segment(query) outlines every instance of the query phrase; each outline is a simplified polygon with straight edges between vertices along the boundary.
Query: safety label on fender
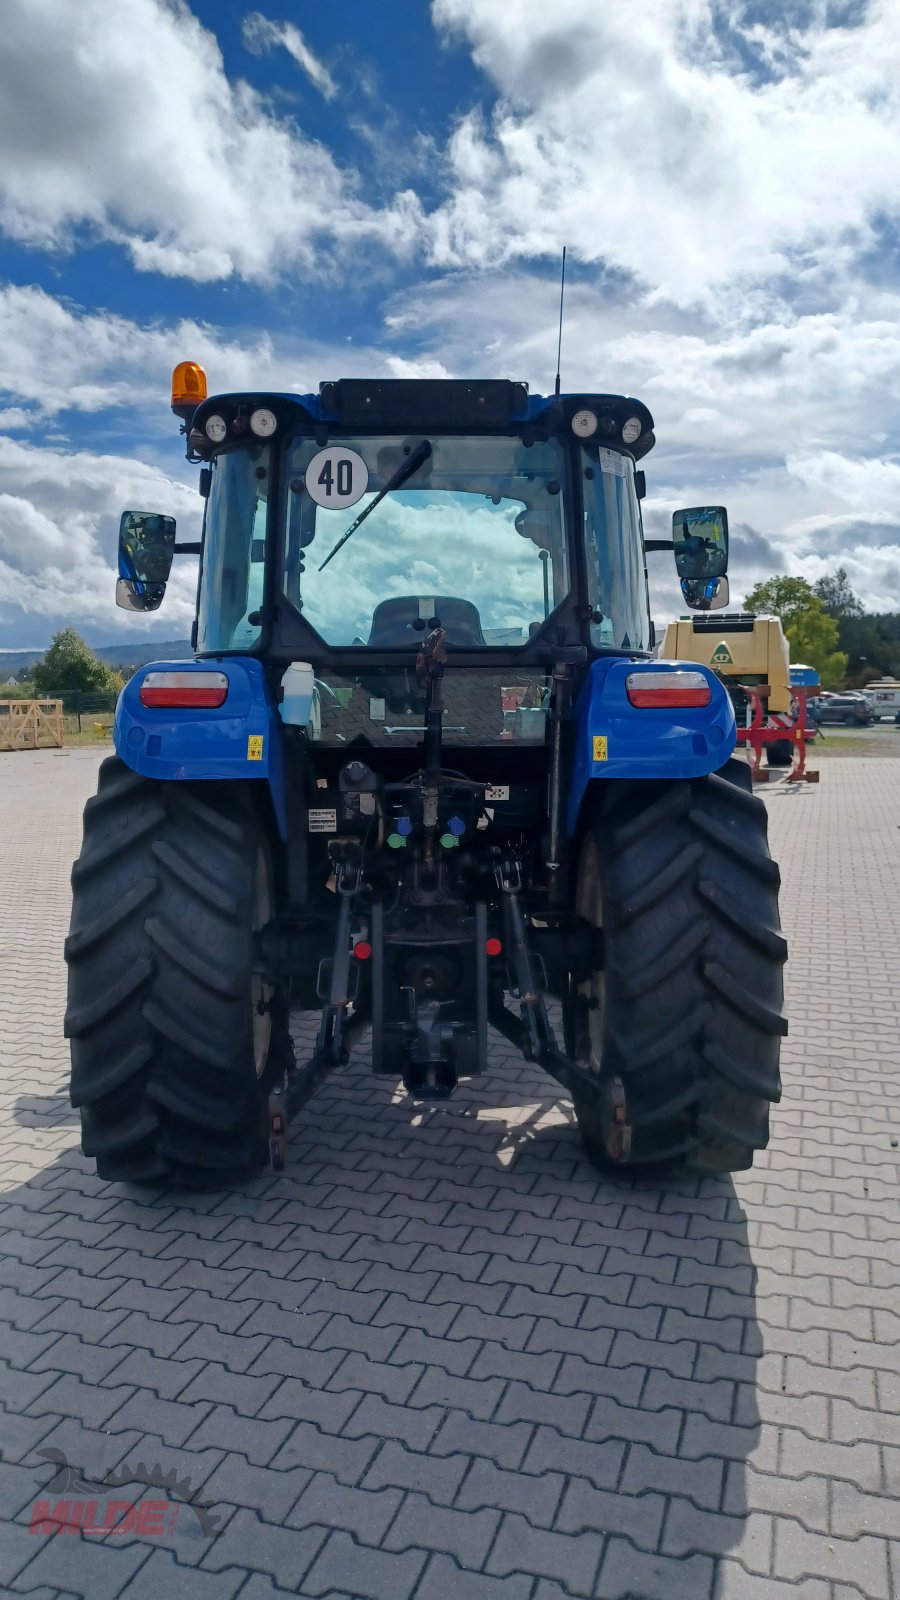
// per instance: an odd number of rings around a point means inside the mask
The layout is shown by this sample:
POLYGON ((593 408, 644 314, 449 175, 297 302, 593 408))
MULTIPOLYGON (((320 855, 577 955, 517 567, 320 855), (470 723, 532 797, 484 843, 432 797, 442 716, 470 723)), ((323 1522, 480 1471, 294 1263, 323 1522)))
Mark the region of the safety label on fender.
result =
POLYGON ((250 761, 263 759, 264 739, 264 735, 249 735, 247 742, 247 755, 246 759, 250 761))
POLYGON ((310 832, 328 833, 336 831, 336 809, 319 808, 308 810, 308 826, 310 832))
POLYGON ((507 801, 509 798, 509 786, 503 785, 487 785, 485 789, 485 800, 489 802, 492 801, 507 801))
POLYGON ((593 750, 593 762, 604 761, 608 760, 607 736, 598 736, 594 735, 592 740, 593 750))

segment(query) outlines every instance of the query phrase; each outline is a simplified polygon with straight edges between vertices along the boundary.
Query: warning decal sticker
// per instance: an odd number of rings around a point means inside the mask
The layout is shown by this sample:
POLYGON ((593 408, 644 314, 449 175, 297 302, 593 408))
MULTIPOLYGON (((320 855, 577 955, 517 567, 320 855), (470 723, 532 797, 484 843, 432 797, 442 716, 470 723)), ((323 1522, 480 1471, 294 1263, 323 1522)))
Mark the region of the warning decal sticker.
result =
POLYGON ((263 758, 264 740, 264 735, 249 735, 247 742, 247 761, 260 760, 263 758))
POLYGON ((336 832, 336 810, 328 807, 308 810, 308 826, 310 832, 323 833, 336 832))
POLYGON ((593 750, 593 762, 604 761, 608 760, 607 740, 607 736, 598 736, 594 735, 592 740, 593 750))

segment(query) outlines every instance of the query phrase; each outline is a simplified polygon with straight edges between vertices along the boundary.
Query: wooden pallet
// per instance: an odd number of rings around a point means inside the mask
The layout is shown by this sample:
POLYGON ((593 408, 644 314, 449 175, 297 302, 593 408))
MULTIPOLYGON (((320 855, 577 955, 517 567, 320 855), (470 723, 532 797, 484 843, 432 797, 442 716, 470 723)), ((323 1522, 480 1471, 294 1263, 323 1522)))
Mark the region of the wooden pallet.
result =
POLYGON ((34 699, 30 700, 0 700, 0 751, 58 747, 63 746, 63 702, 59 700, 34 699))

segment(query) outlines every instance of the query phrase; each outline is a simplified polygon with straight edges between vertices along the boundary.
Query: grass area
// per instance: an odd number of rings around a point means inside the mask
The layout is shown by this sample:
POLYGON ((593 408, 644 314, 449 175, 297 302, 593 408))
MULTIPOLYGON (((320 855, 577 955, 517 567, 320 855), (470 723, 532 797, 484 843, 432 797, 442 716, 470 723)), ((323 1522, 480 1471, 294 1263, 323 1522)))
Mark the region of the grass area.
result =
POLYGON ((878 757, 883 758, 900 758, 900 728, 893 723, 881 723, 859 729, 846 729, 839 727, 827 727, 807 749, 807 762, 813 764, 821 759, 878 757))
POLYGON ((111 735, 112 717, 100 714, 94 716, 83 712, 81 730, 78 729, 78 718, 74 716, 63 716, 64 746, 69 746, 107 745, 112 750, 112 739, 111 735), (104 732, 97 731, 102 726, 104 732))

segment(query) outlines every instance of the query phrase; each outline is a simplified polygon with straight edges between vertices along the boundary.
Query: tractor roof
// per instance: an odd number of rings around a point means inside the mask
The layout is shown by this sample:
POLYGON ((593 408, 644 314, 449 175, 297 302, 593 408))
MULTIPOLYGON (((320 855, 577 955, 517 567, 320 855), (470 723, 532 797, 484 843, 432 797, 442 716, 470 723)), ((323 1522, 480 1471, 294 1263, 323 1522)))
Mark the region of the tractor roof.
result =
POLYGON ((591 442, 622 445, 623 439, 635 460, 645 456, 655 443, 652 417, 646 405, 632 397, 594 392, 547 396, 529 394, 527 385, 503 379, 348 379, 321 383, 318 394, 289 394, 258 391, 211 396, 196 407, 175 407, 193 430, 202 429, 207 417, 218 410, 226 410, 233 416, 264 406, 275 410, 282 422, 288 422, 291 413, 314 424, 334 424, 340 427, 380 428, 393 432, 424 428, 443 431, 486 432, 517 426, 569 430, 576 412, 593 412, 598 421, 591 442))

